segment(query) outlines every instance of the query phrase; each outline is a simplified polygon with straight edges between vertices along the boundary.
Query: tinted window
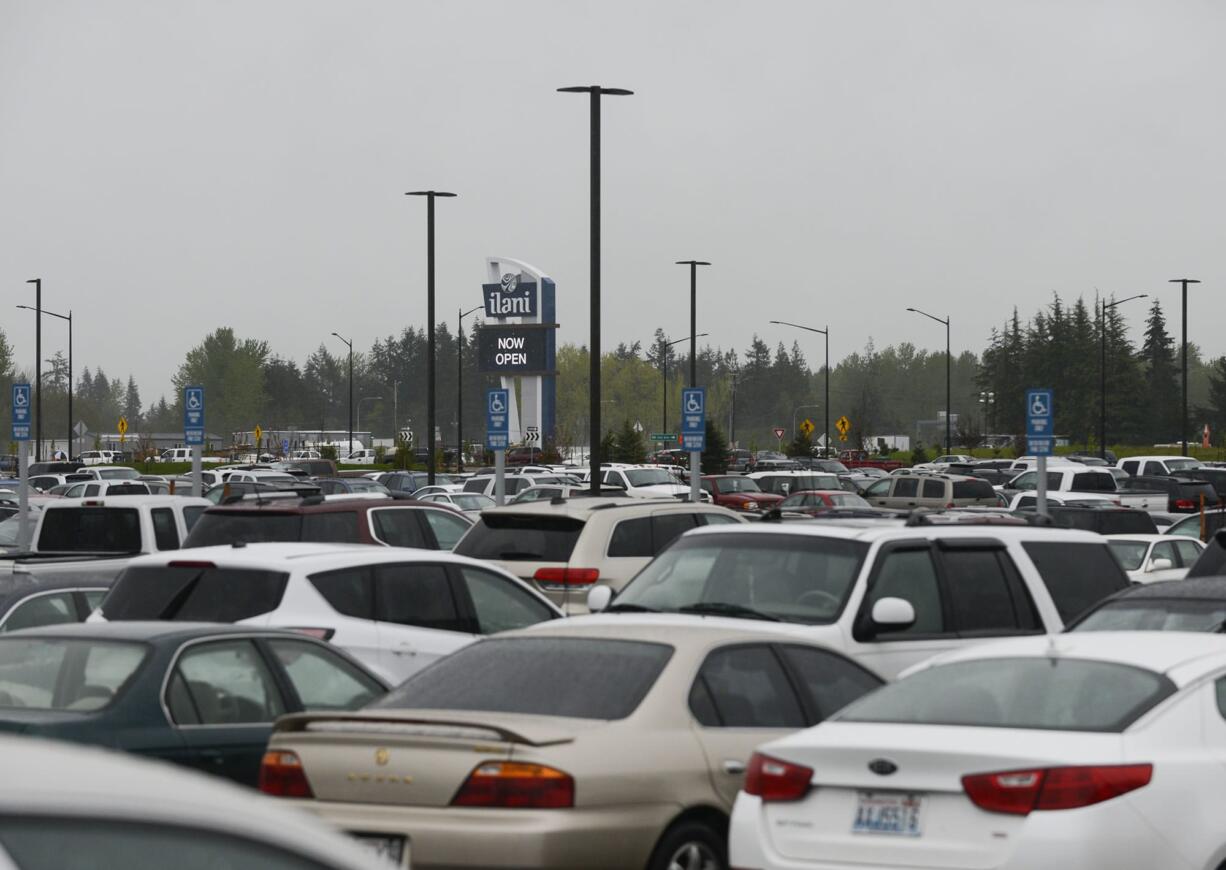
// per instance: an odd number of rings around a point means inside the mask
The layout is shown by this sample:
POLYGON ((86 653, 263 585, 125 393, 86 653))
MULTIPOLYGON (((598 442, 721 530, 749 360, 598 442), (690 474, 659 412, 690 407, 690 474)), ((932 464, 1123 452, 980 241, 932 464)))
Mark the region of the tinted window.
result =
POLYGON ((21 602, 11 613, 0 628, 3 632, 48 625, 80 622, 71 592, 36 595, 21 602))
MULTIPOLYGON (((200 505, 190 505, 183 508, 183 517, 186 530, 190 533, 200 516, 204 513, 205 507, 200 505)), ((190 484, 186 492, 190 494, 190 484)))
POLYGON ((116 697, 146 657, 147 649, 143 644, 94 640, 72 640, 57 638, 26 638, 15 635, 0 640, 0 706, 52 710, 91 711, 101 709, 116 697))
POLYGON ((1183 567, 1189 567, 1194 564, 1198 560, 1202 550, 1197 544, 1189 540, 1176 540, 1174 543, 1180 558, 1183 567))
POLYGON ((383 694, 384 690, 377 682, 329 649, 305 641, 270 639, 267 644, 288 676, 300 701, 305 709, 322 709, 351 710, 361 707, 383 694))
POLYGON ((280 604, 288 579, 288 574, 252 569, 142 566, 125 568, 100 608, 108 620, 156 620, 160 619, 232 623, 272 611, 280 604))
POLYGON ((1066 623, 1095 603, 1129 585, 1128 579, 1106 546, 1092 543, 1024 542, 1023 548, 1037 568, 1062 620, 1066 623))
POLYGON ((1113 540, 1109 542, 1109 549, 1125 571, 1133 571, 1140 570, 1143 561, 1150 545, 1145 541, 1125 540, 1113 540))
POLYGON ((685 532, 698 527, 697 515, 690 513, 667 513, 654 515, 652 519, 653 551, 651 555, 657 554, 685 532))
POLYGON ((205 510, 192 528, 184 544, 188 548, 233 544, 240 541, 249 543, 266 542, 294 542, 302 540, 302 516, 298 514, 273 513, 266 511, 238 512, 223 509, 219 511, 205 510))
POLYGON ((893 497, 917 497, 919 480, 915 478, 901 478, 894 482, 893 497))
POLYGON ((1207 632, 1220 631, 1226 621, 1226 601, 1186 599, 1125 599, 1106 602, 1075 625, 1070 631, 1178 631, 1207 632))
POLYGON ((1176 499, 1192 502, 1198 509, 1203 502, 1205 506, 1213 506, 1217 501, 1217 494, 1212 485, 1206 482, 1199 482, 1195 483, 1178 483, 1173 494, 1176 499))
POLYGON ((1117 488, 1114 477, 1108 473, 1088 472, 1080 472, 1073 475, 1071 490, 1082 492, 1115 492, 1117 488))
POLYGON ((442 550, 453 550, 459 541, 469 529, 471 523, 447 510, 425 510, 423 514, 426 521, 438 542, 438 548, 442 550))
POLYGON ((654 555, 652 547, 652 526, 650 516, 620 521, 615 527, 609 544, 608 557, 649 557, 654 555))
POLYGON ((1213 536, 1204 550, 1186 574, 1186 578, 1209 576, 1215 576, 1226 574, 1226 548, 1220 540, 1220 533, 1213 536))
POLYGON ((415 674, 372 707, 379 708, 469 710, 615 720, 631 715, 654 684, 674 651, 666 644, 631 641, 562 637, 494 638, 467 646, 415 674))
POLYGON ((382 621, 448 631, 470 631, 467 620, 461 618, 445 568, 440 565, 416 564, 375 566, 376 618, 382 621))
POLYGON ((382 509, 369 512, 373 523, 375 539, 392 546, 433 549, 429 544, 421 527, 417 512, 411 509, 382 509))
POLYGON ((945 569, 951 611, 959 634, 991 633, 1018 630, 1022 625, 1016 613, 1010 587, 1002 562, 1007 556, 1001 551, 990 549, 959 549, 943 551, 941 556, 945 569))
POLYGON ((484 514, 454 549, 457 554, 484 559, 519 560, 557 562, 568 562, 584 525, 583 521, 564 517, 540 515, 484 514))
POLYGON ((314 575, 308 578, 312 585, 338 613, 351 617, 370 619, 374 619, 373 588, 373 578, 369 569, 360 567, 343 569, 314 575))
POLYGON ((925 669, 861 699, 834 718, 850 721, 1101 732, 1120 732, 1151 707, 1175 691, 1175 686, 1162 675, 1141 669, 1105 662, 1043 656, 1030 658, 1005 658, 959 662, 925 669))
POLYGON ((479 569, 466 566, 460 568, 461 578, 472 602, 480 633, 489 634, 520 628, 546 620, 555 618, 556 614, 537 598, 507 578, 479 569))
POLYGON ((809 724, 827 718, 853 701, 884 684, 881 679, 850 661, 827 651, 799 645, 783 645, 776 648, 796 678, 810 708, 814 713, 809 724))
POLYGON ((187 647, 179 659, 176 670, 182 677, 195 714, 195 721, 202 725, 222 725, 266 723, 283 714, 285 710, 271 674, 250 641, 211 642, 187 647))
POLYGON ((178 532, 173 511, 168 508, 160 508, 151 510, 151 516, 155 537, 155 545, 158 550, 173 550, 179 548, 178 532))
POLYGON ((302 541, 329 543, 360 543, 358 526, 360 515, 355 511, 340 512, 308 513, 302 517, 302 541))
POLYGON ((767 645, 729 647, 712 652, 703 664, 697 679, 704 683, 717 715, 717 726, 724 727, 800 728, 807 724, 798 700, 779 661, 767 645))
POLYGON ((929 479, 931 480, 923 480, 922 497, 926 499, 943 499, 945 494, 945 481, 929 479))
POLYGON ((139 512, 131 508, 75 507, 66 509, 46 509, 38 542, 38 550, 52 552, 139 552, 141 548, 141 536, 139 512))
POLYGON ((864 613, 871 614, 872 606, 879 600, 889 597, 901 598, 911 603, 916 613, 916 622, 906 629, 894 630, 880 636, 881 640, 905 638, 909 635, 928 635, 944 633, 945 627, 937 575, 929 548, 918 549, 894 550, 884 553, 879 560, 877 573, 868 591, 863 608, 864 613))
POLYGON ((954 500, 969 499, 977 500, 982 499, 991 500, 995 498, 995 491, 989 482, 981 480, 953 481, 953 496, 954 500))

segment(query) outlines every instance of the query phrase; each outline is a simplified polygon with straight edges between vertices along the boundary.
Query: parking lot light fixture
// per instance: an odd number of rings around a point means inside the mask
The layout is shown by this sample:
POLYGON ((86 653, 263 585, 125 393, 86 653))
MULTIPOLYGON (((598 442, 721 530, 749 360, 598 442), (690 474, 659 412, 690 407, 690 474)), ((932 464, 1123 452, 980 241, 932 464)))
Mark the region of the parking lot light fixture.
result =
POLYGON ((1182 308, 1182 330, 1181 353, 1182 385, 1181 438, 1183 456, 1188 456, 1188 373, 1187 310, 1187 297, 1188 285, 1202 283, 1197 279, 1182 278, 1178 279, 1170 279, 1169 283, 1181 284, 1182 308))
POLYGON ((464 341, 463 322, 464 318, 482 309, 484 306, 475 306, 467 311, 459 310, 458 319, 457 344, 457 473, 463 473, 463 452, 464 448, 463 431, 463 347, 464 341))
MULTIPOLYGON (((67 400, 68 404, 67 439, 67 451, 69 459, 72 459, 73 447, 73 395, 74 391, 73 380, 73 329, 72 325, 73 313, 71 309, 67 315, 63 315, 45 310, 38 313, 42 315, 50 316, 67 321, 68 325, 68 370, 67 374, 68 386, 67 400)), ((18 305, 16 308, 38 312, 36 308, 25 305, 18 305)))
POLYGON ((829 345, 828 324, 824 330, 783 321, 771 320, 770 323, 777 325, 783 325, 820 334, 825 337, 825 377, 824 381, 825 397, 825 405, 824 452, 828 452, 830 448, 830 380, 829 345))
POLYGON ((690 387, 697 387, 696 364, 696 318, 696 275, 698 266, 710 266, 711 262, 694 260, 675 261, 679 265, 688 265, 690 269, 690 341, 691 345, 690 374, 690 387))
POLYGON ((601 96, 633 95, 631 90, 590 85, 559 88, 561 93, 587 93, 590 98, 590 328, 589 354, 590 480, 590 491, 593 496, 599 496, 601 487, 600 450, 601 414, 601 225, 600 217, 601 197, 601 96))
POLYGON ((916 308, 908 307, 907 311, 921 315, 944 325, 946 329, 947 339, 946 355, 947 359, 946 386, 946 426, 945 451, 947 455, 952 453, 951 401, 951 359, 950 326, 951 321, 949 317, 942 319, 916 308))
MULTIPOLYGON (((347 454, 352 452, 352 447, 354 424, 353 381, 353 346, 352 341, 342 336, 337 331, 331 334, 336 337, 347 345, 349 353, 348 369, 349 377, 348 402, 349 409, 348 418, 348 439, 347 454)), ((338 459, 343 458, 338 455, 338 459)))
POLYGON ((41 279, 37 278, 26 281, 35 285, 36 303, 36 331, 35 370, 35 415, 36 421, 34 457, 34 461, 41 461, 42 431, 41 394, 42 390, 41 371, 41 316, 42 312, 41 299, 41 279))

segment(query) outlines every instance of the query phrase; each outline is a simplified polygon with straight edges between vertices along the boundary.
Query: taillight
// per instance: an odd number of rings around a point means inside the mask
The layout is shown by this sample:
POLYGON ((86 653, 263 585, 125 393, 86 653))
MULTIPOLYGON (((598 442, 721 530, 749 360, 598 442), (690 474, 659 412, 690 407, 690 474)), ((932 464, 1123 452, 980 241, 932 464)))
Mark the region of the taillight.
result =
POLYGON ((454 806, 548 809, 573 807, 574 803, 574 780, 570 775, 551 767, 527 763, 505 762, 489 762, 476 766, 451 802, 454 806))
POLYGON ((759 797, 765 802, 783 802, 800 800, 808 793, 814 771, 810 768, 778 759, 759 753, 754 753, 747 768, 744 785, 745 793, 759 797))
POLYGON ((562 586, 578 586, 595 584, 599 577, 599 569, 579 568, 540 568, 533 574, 534 580, 547 584, 562 586))
POLYGON ((1022 815, 1038 810, 1058 810, 1084 807, 1108 800, 1147 785, 1152 779, 1152 764, 1083 766, 1011 771, 964 776, 962 781, 965 792, 975 805, 986 811, 1022 815))
POLYGON ((305 774, 301 761, 295 752, 282 750, 267 750, 263 756, 259 776, 259 790, 273 796, 301 798, 312 798, 313 793, 305 774))
POLYGON ((1198 507, 1197 503, 1188 499, 1176 499, 1174 502, 1174 506, 1176 510, 1196 510, 1198 507))

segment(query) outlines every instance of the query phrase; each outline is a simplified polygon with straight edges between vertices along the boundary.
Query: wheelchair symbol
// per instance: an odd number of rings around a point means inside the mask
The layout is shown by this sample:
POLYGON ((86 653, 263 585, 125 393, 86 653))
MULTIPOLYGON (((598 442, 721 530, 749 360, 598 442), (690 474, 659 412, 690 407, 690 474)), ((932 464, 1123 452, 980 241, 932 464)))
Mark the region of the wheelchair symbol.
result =
POLYGON ((688 393, 686 399, 686 404, 685 409, 686 413, 695 414, 702 413, 703 409, 702 401, 699 393, 688 393))
POLYGON ((1044 417, 1049 416, 1049 408, 1044 396, 1036 394, 1032 397, 1030 411, 1031 416, 1038 417, 1044 417))
POLYGON ((506 404, 504 396, 501 392, 495 392, 490 394, 489 399, 489 412, 492 414, 501 414, 506 412, 506 404))
POLYGON ((14 391, 13 400, 14 405, 18 407, 24 407, 28 405, 29 399, 28 391, 24 389, 14 391))
POLYGON ((200 410, 202 403, 201 391, 195 390, 189 390, 187 398, 187 408, 192 411, 200 410))

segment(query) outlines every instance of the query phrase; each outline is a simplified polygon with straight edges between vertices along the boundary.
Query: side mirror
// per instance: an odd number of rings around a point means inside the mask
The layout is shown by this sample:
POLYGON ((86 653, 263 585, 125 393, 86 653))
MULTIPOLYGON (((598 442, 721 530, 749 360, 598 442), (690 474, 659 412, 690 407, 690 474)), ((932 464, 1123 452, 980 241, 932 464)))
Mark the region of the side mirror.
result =
POLYGON ((611 602, 613 597, 613 591, 610 587, 602 585, 596 585, 588 592, 586 601, 588 609, 593 613, 597 613, 605 610, 611 602))
POLYGON ((880 633, 904 630, 915 624, 916 614, 913 605, 905 599, 894 597, 887 597, 881 599, 874 604, 871 613, 872 622, 876 631, 880 633))
POLYGON ((1165 558, 1152 558, 1146 572, 1153 572, 1170 570, 1174 567, 1172 560, 1165 558))

